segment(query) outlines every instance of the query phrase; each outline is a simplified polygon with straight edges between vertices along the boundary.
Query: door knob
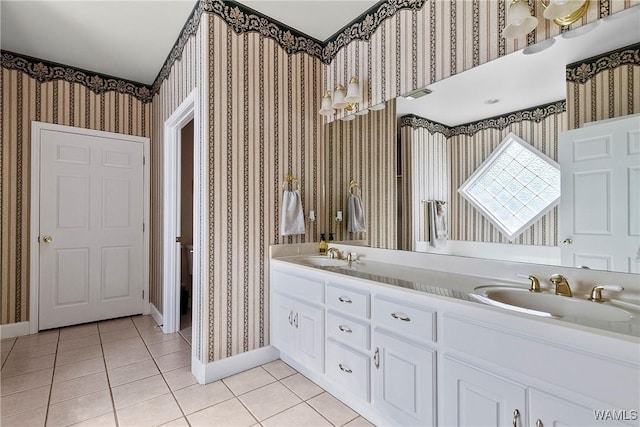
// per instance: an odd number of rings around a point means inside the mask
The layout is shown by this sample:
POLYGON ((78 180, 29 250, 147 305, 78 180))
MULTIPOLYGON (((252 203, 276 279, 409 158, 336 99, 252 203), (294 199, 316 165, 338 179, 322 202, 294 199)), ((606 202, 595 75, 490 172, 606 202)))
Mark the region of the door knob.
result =
POLYGON ((53 240, 54 239, 50 236, 48 235, 43 237, 43 241, 46 243, 51 243, 53 240))
POLYGON ((563 242, 564 245, 572 245, 573 242, 572 239, 568 238, 566 239, 564 239, 563 242))

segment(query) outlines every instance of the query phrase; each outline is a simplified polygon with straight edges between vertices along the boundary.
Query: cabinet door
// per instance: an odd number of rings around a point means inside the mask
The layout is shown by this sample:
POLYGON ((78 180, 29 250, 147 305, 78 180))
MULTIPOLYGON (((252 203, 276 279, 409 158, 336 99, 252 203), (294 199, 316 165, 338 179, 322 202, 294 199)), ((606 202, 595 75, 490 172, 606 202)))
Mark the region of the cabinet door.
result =
POLYGON ((596 425, 600 424, 610 426, 629 426, 621 420, 632 421, 636 422, 632 425, 637 425, 638 415, 638 411, 627 410, 616 408, 611 408, 611 405, 603 404, 593 408, 588 408, 552 395, 534 389, 530 389, 529 394, 530 401, 529 410, 529 425, 542 427, 563 426, 569 427, 573 426, 578 427, 596 425))
POLYGON ((449 426, 515 426, 520 427, 524 425, 523 420, 525 416, 526 388, 521 385, 445 357, 443 363, 443 424, 449 426), (518 414, 513 413, 518 409, 518 414))
POLYGON ((297 301, 295 302, 294 325, 296 329, 297 353, 297 358, 303 365, 312 369, 318 372, 324 372, 324 345, 325 341, 324 330, 324 311, 319 308, 297 301))
POLYGON ((295 334, 296 330, 293 322, 295 314, 294 309, 294 304, 293 300, 274 292, 272 300, 272 343, 277 349, 291 357, 295 357, 295 334))
POLYGON ((374 388, 374 405, 391 418, 403 425, 435 425, 435 352, 377 331, 374 334, 374 350, 379 353, 374 358, 373 376, 374 388))

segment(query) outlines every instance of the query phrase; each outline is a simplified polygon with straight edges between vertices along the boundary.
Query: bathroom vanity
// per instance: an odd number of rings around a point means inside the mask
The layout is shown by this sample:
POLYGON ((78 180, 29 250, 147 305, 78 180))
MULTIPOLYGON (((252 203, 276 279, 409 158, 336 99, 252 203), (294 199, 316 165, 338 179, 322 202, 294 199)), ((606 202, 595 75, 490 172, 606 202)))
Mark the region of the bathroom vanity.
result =
MULTIPOLYGON (((455 425, 544 426, 637 425, 640 396, 640 313, 637 296, 637 278, 621 275, 626 290, 620 293, 603 292, 604 302, 589 302, 587 273, 570 269, 495 262, 357 247, 359 261, 349 262, 305 253, 311 246, 299 245, 299 249, 272 247, 271 272, 271 344, 281 352, 281 358, 377 425, 455 425), (486 288, 529 293, 529 281, 518 278, 515 273, 538 274, 542 285, 541 298, 567 298, 549 313, 493 303, 487 297, 486 288), (557 270, 567 275, 574 297, 555 295, 547 278, 557 270)), ((336 245, 344 255, 352 252, 354 247, 336 245)))

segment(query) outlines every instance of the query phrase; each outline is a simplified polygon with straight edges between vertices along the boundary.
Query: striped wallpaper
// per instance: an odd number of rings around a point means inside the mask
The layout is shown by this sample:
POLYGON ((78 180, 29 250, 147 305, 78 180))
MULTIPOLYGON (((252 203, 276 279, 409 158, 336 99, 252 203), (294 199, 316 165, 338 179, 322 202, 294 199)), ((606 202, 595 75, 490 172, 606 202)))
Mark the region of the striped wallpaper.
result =
POLYGON ((323 125, 317 110, 321 94, 322 65, 319 59, 303 53, 289 54, 273 40, 257 33, 236 34, 218 15, 209 14, 209 45, 208 111, 209 141, 209 220, 208 251, 209 265, 208 360, 213 361, 269 344, 269 274, 268 247, 272 244, 308 242, 316 239, 325 220, 321 208, 323 181, 322 157, 323 125), (297 236, 281 237, 279 226, 283 179, 289 172, 299 181, 305 217, 312 208, 319 218, 312 224, 307 222, 306 234, 297 236))
POLYGON ((42 83, 20 71, 2 67, 0 120, 2 144, 0 150, 0 254, 1 312, 0 323, 5 324, 29 320, 29 274, 30 168, 31 121, 37 121, 149 137, 151 132, 151 103, 143 103, 132 95, 114 92, 96 94, 80 83, 71 83, 59 80, 42 83))
POLYGON ((395 249, 397 240, 396 213, 396 177, 397 173, 396 160, 397 129, 395 107, 395 99, 386 104, 386 108, 348 121, 335 121, 326 126, 324 145, 326 166, 324 172, 326 187, 326 196, 324 204, 327 228, 323 229, 326 233, 333 232, 337 241, 346 240, 365 240, 370 246, 395 249), (350 180, 355 180, 361 187, 367 225, 367 233, 347 233, 347 200, 350 180), (338 210, 343 211, 343 219, 341 223, 334 221, 338 210))
POLYGON ((505 26, 507 5, 512 0, 451 0, 447 1, 427 1, 420 10, 401 10, 377 29, 368 40, 355 40, 339 51, 331 63, 326 67, 323 88, 332 90, 339 83, 345 84, 351 76, 358 75, 364 88, 363 101, 359 107, 364 108, 395 98, 414 89, 419 88, 498 58, 554 36, 563 31, 575 28, 630 7, 640 4, 640 0, 592 0, 586 15, 568 28, 558 26, 542 17, 543 8, 539 2, 530 2, 540 23, 534 32, 515 40, 506 40, 500 37, 501 30, 505 26))

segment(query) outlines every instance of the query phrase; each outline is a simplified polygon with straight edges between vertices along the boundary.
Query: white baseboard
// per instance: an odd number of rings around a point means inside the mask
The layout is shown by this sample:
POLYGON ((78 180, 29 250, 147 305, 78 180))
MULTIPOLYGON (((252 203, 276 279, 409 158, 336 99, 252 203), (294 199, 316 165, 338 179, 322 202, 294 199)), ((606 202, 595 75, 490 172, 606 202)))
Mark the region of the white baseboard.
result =
POLYGON ((157 309, 153 303, 149 303, 150 309, 150 313, 155 322, 159 325, 163 325, 163 317, 162 315, 157 309))
POLYGON ((30 322, 26 321, 22 322, 8 324, 0 325, 0 338, 4 339, 7 338, 11 338, 30 334, 30 322))
POLYGON ((192 356, 192 373, 200 384, 207 384, 218 380, 256 367, 275 360, 280 357, 280 353, 274 346, 266 346, 261 348, 243 353, 223 359, 205 364, 200 361, 196 358, 192 356))

